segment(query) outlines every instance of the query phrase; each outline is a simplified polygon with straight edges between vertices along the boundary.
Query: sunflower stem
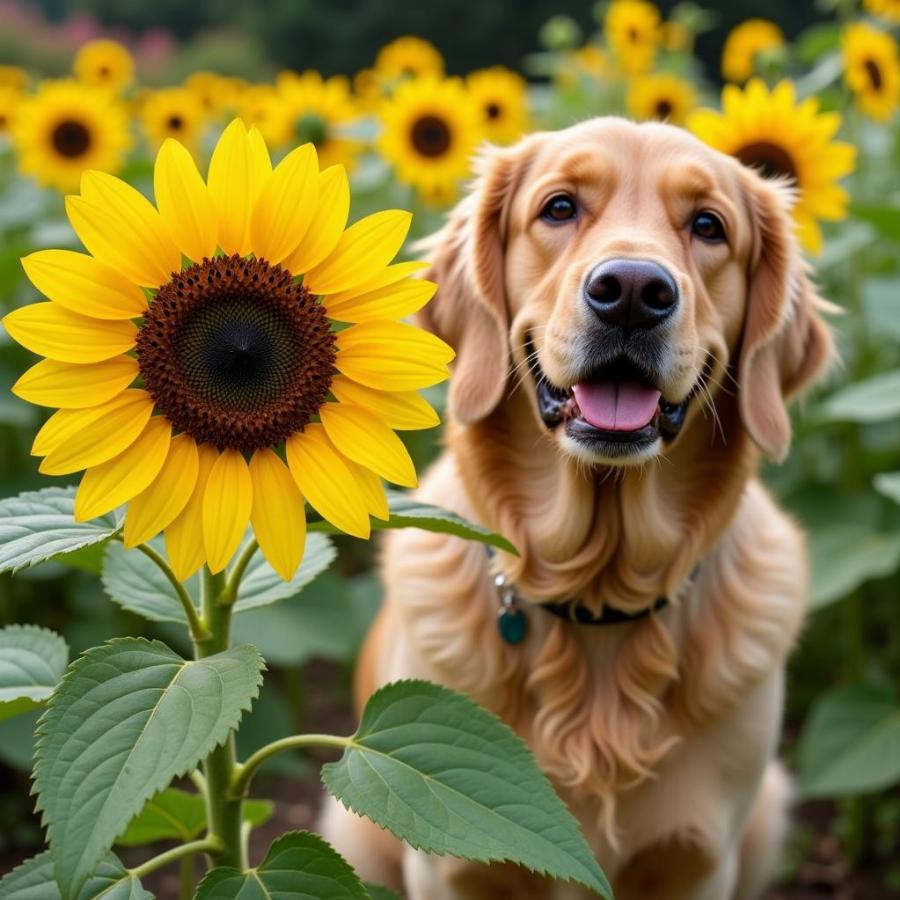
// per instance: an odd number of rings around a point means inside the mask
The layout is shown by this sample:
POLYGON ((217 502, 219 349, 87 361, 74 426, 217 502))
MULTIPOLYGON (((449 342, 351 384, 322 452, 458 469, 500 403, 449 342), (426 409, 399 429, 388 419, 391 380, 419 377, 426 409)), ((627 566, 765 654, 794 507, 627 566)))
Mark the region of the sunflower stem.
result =
POLYGON ((229 576, 221 594, 220 603, 230 606, 234 604, 238 598, 240 584, 248 566, 259 545, 256 540, 252 539, 240 554, 229 576))

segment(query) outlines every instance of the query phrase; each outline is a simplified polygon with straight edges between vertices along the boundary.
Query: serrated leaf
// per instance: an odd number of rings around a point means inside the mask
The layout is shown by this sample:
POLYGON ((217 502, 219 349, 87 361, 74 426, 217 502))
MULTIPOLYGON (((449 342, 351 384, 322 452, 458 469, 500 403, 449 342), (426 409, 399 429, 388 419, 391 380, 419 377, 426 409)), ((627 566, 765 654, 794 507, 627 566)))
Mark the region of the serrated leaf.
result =
MULTIPOLYGON (((61 900, 61 896, 54 874, 53 861, 49 852, 46 851, 28 860, 0 880, 0 896, 7 900, 61 900)), ((110 853, 105 858, 77 895, 77 900, 144 900, 153 900, 153 895, 142 886, 139 880, 126 870, 116 856, 110 853)))
POLYGON ((40 707, 49 697, 62 676, 68 661, 68 647, 61 637, 50 630, 30 625, 11 625, 0 630, 0 721, 40 707))
MULTIPOLYGON (((207 820, 205 800, 201 795, 169 787, 150 799, 139 814, 130 822, 125 832, 115 841, 119 846, 132 847, 171 839, 186 842, 196 839, 204 832, 207 820)), ((243 819, 253 827, 257 827, 269 819, 274 811, 274 804, 266 800, 245 800, 243 807, 243 819)))
POLYGON ((277 839, 270 847, 261 865, 246 872, 224 867, 214 869, 203 879, 195 895, 195 900, 271 900, 276 897, 280 900, 369 900, 368 894, 353 869, 328 843, 318 836, 308 832, 290 832, 277 839))
POLYGON ((322 777, 328 790, 354 812, 364 815, 418 849, 482 862, 509 861, 557 879, 577 882, 606 898, 611 898, 610 887, 571 814, 567 811, 524 743, 507 725, 466 697, 425 681, 404 681, 384 686, 370 698, 363 712, 361 724, 340 760, 323 766, 322 777))
POLYGON ((402 900, 399 894, 383 886, 366 882, 365 887, 368 893, 370 900, 402 900))
POLYGON ((871 377, 848 385, 836 391, 822 403, 818 411, 819 417, 825 421, 842 421, 858 423, 873 423, 897 418, 900 414, 900 369, 871 377))
POLYGON ((124 637, 87 651, 70 666, 39 723, 34 783, 39 809, 43 811, 60 890, 66 900, 76 896, 85 879, 149 797, 195 766, 234 729, 258 692, 264 664, 256 649, 246 644, 198 661, 186 661, 161 642, 124 637))
POLYGON ((894 697, 876 686, 865 684, 847 684, 830 690, 818 699, 802 735, 800 749, 801 793, 809 797, 838 796, 876 791, 900 782, 900 706, 894 697))
POLYGON ((14 571, 81 549, 108 539, 116 532, 119 526, 113 513, 88 522, 76 523, 73 515, 75 487, 52 487, 38 491, 25 493, 0 501, 0 571, 14 571))
MULTIPOLYGON (((373 518, 371 522, 373 530, 379 530, 415 527, 434 532, 449 534, 490 545, 518 556, 518 551, 506 538, 447 509, 424 503, 406 495, 393 491, 387 491, 390 513, 390 518, 386 521, 373 518)), ((323 519, 309 523, 308 528, 310 532, 337 534, 342 533, 323 519)))

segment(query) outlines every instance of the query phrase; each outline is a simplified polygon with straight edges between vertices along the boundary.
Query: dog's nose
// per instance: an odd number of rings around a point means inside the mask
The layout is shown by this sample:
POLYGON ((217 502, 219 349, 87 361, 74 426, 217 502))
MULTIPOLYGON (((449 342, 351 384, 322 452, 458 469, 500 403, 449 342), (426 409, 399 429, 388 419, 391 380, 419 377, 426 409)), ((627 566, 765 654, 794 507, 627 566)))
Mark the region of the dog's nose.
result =
POLYGON ((678 302, 678 289, 674 279, 663 267, 651 261, 631 259, 611 259, 598 264, 589 274, 584 287, 585 300, 594 312, 604 323, 627 328, 651 328, 660 323, 674 311, 678 302))

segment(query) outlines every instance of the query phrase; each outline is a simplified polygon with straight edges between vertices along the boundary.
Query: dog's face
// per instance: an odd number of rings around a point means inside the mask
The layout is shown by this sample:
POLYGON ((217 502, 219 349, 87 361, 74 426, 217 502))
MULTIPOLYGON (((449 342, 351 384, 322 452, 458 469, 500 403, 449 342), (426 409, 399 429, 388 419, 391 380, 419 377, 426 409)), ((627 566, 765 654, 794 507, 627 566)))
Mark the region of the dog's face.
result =
POLYGON ((609 118, 593 120, 558 133, 533 135, 516 148, 487 155, 480 182, 454 214, 446 233, 437 239, 434 272, 440 295, 427 323, 457 346, 461 357, 450 393, 456 417, 470 421, 484 416, 506 393, 512 372, 532 390, 534 415, 563 451, 593 464, 620 465, 642 462, 667 450, 703 411, 701 403, 735 392, 729 380, 738 381, 740 411, 751 436, 776 458, 785 454, 789 433, 783 400, 818 372, 831 347, 793 238, 787 190, 769 183, 680 130, 656 123, 641 126, 609 118), (502 370, 492 364, 491 355, 502 360, 502 370))

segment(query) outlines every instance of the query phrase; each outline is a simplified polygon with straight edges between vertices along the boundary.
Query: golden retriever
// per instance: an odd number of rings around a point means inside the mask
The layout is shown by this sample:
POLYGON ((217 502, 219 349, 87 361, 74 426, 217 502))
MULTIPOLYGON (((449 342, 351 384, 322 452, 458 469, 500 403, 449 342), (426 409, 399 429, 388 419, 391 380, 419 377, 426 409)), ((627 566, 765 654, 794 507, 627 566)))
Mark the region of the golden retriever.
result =
MULTIPOLYGON (((504 718, 527 742, 577 819, 620 900, 746 900, 759 896, 774 871, 786 826, 790 782, 777 761, 785 662, 803 620, 807 579, 803 536, 756 478, 760 452, 782 460, 791 441, 786 401, 820 374, 832 353, 830 333, 792 232, 790 188, 761 177, 674 127, 601 117, 555 133, 534 133, 512 148, 483 151, 477 181, 430 243, 432 277, 440 288, 423 321, 459 353, 449 391, 447 448, 418 489, 421 499, 447 507, 506 535, 522 553, 489 558, 482 545, 416 530, 393 533, 385 548, 386 601, 359 660, 358 701, 385 682, 410 677, 430 679, 467 693, 504 718), (513 585, 529 622, 526 640, 512 645, 498 633, 498 571, 513 585), (546 603, 570 603, 571 619, 541 609, 546 603), (616 609, 609 623, 583 623, 616 609)), ((508 865, 490 867, 419 853, 330 801, 321 823, 326 836, 366 877, 402 888, 411 900, 586 898, 588 893, 508 865)))

